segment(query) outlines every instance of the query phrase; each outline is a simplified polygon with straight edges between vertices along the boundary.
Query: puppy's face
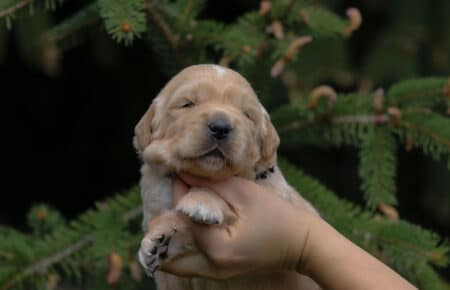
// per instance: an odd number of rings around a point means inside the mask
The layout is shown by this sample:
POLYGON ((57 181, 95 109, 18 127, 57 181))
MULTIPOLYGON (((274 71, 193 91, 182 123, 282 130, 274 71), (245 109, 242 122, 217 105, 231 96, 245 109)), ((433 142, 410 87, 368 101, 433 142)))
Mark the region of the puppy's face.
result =
POLYGON ((187 68, 174 77, 162 90, 136 127, 135 132, 135 145, 146 163, 157 165, 161 165, 170 171, 177 171, 182 170, 190 173, 215 179, 221 179, 238 174, 245 177, 251 178, 258 166, 273 166, 275 155, 279 142, 279 138, 270 122, 268 114, 259 102, 252 88, 242 76, 232 70, 213 65, 195 65, 187 68))

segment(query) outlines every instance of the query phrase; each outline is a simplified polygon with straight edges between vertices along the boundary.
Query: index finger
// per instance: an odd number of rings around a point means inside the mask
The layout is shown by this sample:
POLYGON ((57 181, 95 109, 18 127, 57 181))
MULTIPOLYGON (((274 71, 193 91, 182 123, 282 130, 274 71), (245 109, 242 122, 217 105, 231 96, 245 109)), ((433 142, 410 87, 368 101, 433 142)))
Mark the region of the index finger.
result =
POLYGON ((185 183, 193 187, 197 187, 210 189, 216 193, 227 202, 233 205, 237 205, 244 201, 245 191, 249 189, 243 187, 249 182, 241 178, 235 177, 231 177, 223 181, 215 181, 209 180, 205 178, 200 177, 191 175, 181 171, 178 175, 185 183))
POLYGON ((188 193, 189 190, 188 185, 183 182, 180 178, 176 177, 174 177, 172 184, 172 189, 173 195, 172 206, 175 206, 178 202, 184 195, 188 193))

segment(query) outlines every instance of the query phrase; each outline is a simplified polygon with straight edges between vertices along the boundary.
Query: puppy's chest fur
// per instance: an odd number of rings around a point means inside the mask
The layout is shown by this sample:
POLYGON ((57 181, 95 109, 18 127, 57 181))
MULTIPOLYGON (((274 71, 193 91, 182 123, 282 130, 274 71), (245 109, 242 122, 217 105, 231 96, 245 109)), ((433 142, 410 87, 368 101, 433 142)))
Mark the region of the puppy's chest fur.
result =
MULTIPOLYGON (((227 289, 240 290, 266 289, 270 290, 293 289, 319 289, 317 285, 312 280, 305 276, 292 272, 267 273, 224 280, 216 281, 206 279, 194 278, 184 278, 158 271, 155 276, 159 290, 223 290, 227 289)), ((151 167, 145 163, 141 170, 142 175, 141 184, 144 216, 143 225, 146 230, 149 222, 153 217, 160 215, 172 208, 172 187, 171 179, 162 174, 160 170, 151 167)), ((285 180, 278 167, 269 167, 264 171, 259 171, 255 176, 255 181, 262 186, 268 188, 294 205, 314 213, 317 213, 315 209, 294 190, 285 180)), ((202 211, 202 205, 198 204, 198 210, 202 211)))

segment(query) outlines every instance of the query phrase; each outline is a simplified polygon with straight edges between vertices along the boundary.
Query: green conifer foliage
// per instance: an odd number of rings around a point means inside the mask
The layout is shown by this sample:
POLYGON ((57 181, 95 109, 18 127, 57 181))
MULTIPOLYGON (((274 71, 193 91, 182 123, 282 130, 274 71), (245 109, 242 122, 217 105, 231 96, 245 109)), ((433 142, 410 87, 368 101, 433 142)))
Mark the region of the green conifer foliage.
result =
POLYGON ((146 17, 144 12, 145 4, 145 0, 123 0, 119 1, 111 0, 98 0, 98 5, 100 14, 104 21, 106 29, 112 36, 114 40, 120 43, 130 44, 135 38, 140 36, 146 29, 146 17))
POLYGON ((363 138, 361 143, 359 173, 362 180, 361 188, 364 193, 368 206, 372 208, 382 202, 391 205, 396 205, 397 201, 395 196, 396 188, 395 184, 396 164, 396 143, 394 137, 388 128, 382 127, 370 126, 367 134, 363 138))

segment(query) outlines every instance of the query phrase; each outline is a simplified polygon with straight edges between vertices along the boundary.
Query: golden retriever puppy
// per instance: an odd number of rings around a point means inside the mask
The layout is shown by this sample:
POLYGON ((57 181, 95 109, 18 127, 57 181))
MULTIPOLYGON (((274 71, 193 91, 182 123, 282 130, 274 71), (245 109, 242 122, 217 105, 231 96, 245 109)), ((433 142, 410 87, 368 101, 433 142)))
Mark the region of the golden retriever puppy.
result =
POLYGON ((259 273, 242 275, 238 277, 224 277, 220 280, 180 277, 173 274, 190 273, 190 269, 201 269, 208 266, 209 260, 197 249, 189 230, 188 218, 197 222, 222 225, 232 221, 234 215, 225 202, 213 193, 205 189, 194 188, 180 200, 173 211, 171 184, 171 176, 180 170, 196 175, 218 180, 237 175, 254 181, 270 189, 295 205, 315 213, 315 209, 287 184, 276 164, 276 153, 279 143, 279 138, 266 111, 262 106, 249 83, 239 74, 233 70, 215 65, 195 65, 185 69, 171 79, 155 99, 135 128, 134 144, 143 161, 141 185, 143 204, 143 225, 146 235, 142 241, 139 256, 140 262, 149 274, 154 275, 159 290, 210 290, 293 289, 319 289, 316 283, 307 277, 294 272, 259 273))

